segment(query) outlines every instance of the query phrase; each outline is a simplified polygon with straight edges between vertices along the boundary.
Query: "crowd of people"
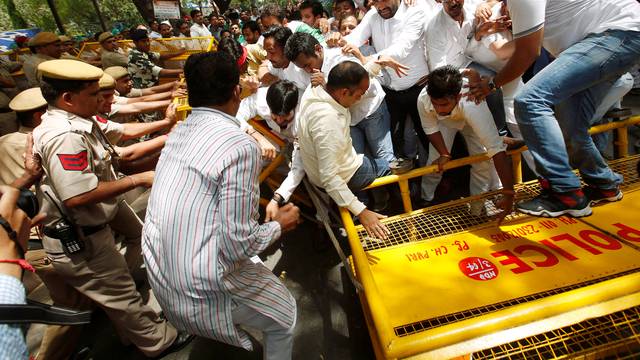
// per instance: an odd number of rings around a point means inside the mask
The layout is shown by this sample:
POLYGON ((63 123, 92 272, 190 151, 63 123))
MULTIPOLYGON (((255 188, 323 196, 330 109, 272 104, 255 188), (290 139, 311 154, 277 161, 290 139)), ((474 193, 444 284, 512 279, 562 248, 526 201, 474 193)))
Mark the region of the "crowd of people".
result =
MULTIPOLYGON (((290 199, 303 180, 320 189, 332 202, 349 210, 372 238, 385 239, 389 234, 382 213, 389 199, 389 190, 364 191, 376 178, 426 165, 438 165, 439 173, 425 175, 412 194, 416 206, 429 207, 451 155, 456 134, 462 135, 469 155, 487 153, 492 160, 473 164, 468 181, 471 195, 500 189, 499 222, 514 209, 535 216, 589 216, 593 203, 620 201, 622 176, 612 171, 587 131, 629 91, 634 80, 629 74, 640 58, 640 4, 635 0, 372 0, 367 3, 335 0, 328 9, 319 2, 308 0, 286 11, 273 3, 247 11, 205 16, 197 9, 180 21, 154 20, 121 33, 103 32, 94 37, 100 46, 89 58, 80 56, 69 38, 42 31, 26 42, 32 55, 1 61, 0 82, 0 303, 17 304, 26 301, 21 281, 23 269, 33 271, 48 289, 55 305, 81 310, 103 309, 123 343, 135 345, 145 356, 160 357, 183 348, 197 335, 251 350, 251 341, 243 326, 263 332, 264 359, 291 359, 297 310, 295 299, 280 279, 263 264, 258 255, 301 222, 299 210, 290 199), (544 189, 538 197, 516 204, 512 171, 507 151, 527 144, 524 158, 544 189), (259 174, 266 161, 273 160, 279 152, 286 154, 289 167, 285 179, 271 195, 263 221, 259 221, 259 174), (29 233, 30 220, 20 208, 21 191, 34 191, 40 205, 39 215, 31 214, 36 230, 29 233), (248 123, 258 115, 287 145, 278 147, 248 123), (160 315, 146 305, 137 289, 141 280, 149 283, 163 311, 160 315), (172 99, 187 96, 192 112, 178 124, 172 99), (151 50, 159 38, 173 39, 176 45, 159 52, 151 50), (177 67, 166 64, 187 52, 191 55, 177 67), (16 79, 9 74, 22 68, 25 79, 16 79), (213 37, 216 51, 207 51, 213 37)), ((66 359, 74 355, 83 327, 48 325, 35 359, 66 359)), ((28 358, 18 326, 0 324, 0 358, 28 358)), ((488 203, 476 200, 469 209, 472 215, 486 215, 488 203)))

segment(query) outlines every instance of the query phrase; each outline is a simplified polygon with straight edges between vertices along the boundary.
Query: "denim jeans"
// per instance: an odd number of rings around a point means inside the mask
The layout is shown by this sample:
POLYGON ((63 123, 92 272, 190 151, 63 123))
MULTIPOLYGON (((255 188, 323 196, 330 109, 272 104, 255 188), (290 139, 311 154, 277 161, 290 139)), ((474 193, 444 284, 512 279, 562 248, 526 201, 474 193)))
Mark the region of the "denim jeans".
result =
MULTIPOLYGON (((608 123, 608 119, 603 118, 606 113, 613 107, 620 107, 620 103, 623 97, 633 88, 634 80, 630 73, 626 73, 617 80, 613 85, 610 91, 605 96, 596 110, 593 117, 593 121, 594 125, 608 123)), ((592 138, 596 146, 602 154, 605 152, 611 139, 611 132, 608 131, 603 133, 593 135, 592 138)))
POLYGON ((354 193, 363 189, 372 183, 376 178, 388 175, 390 174, 389 163, 383 159, 373 159, 364 155, 362 164, 348 182, 347 185, 354 193))
POLYGON ((395 160, 391 138, 390 127, 390 116, 385 102, 383 101, 376 111, 361 121, 357 125, 349 127, 353 146, 358 154, 370 154, 377 159, 383 159, 389 162, 395 160))
POLYGON ((580 179, 572 172, 572 165, 579 169, 583 179, 588 183, 603 189, 612 189, 622 182, 622 176, 613 172, 599 153, 588 133, 588 129, 592 125, 594 112, 616 80, 636 63, 640 57, 640 32, 615 30, 611 30, 596 34, 592 34, 562 52, 558 58, 533 77, 516 96, 514 105, 516 118, 524 139, 535 160, 538 173, 550 182, 553 191, 564 192, 575 190, 581 187, 580 179), (554 105, 558 119, 554 116, 554 105), (565 145, 569 145, 569 153, 565 145))

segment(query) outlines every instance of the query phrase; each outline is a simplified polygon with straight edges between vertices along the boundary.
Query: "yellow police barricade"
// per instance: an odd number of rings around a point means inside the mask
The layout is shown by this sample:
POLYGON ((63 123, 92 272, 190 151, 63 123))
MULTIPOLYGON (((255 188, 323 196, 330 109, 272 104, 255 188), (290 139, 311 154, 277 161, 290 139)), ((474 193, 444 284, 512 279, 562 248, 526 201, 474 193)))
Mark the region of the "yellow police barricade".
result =
MULTIPOLYGON (((183 49, 187 49, 185 53, 179 56, 166 60, 164 65, 175 68, 177 66, 171 66, 173 63, 184 62, 190 54, 211 51, 216 51, 217 47, 217 40, 213 37, 192 37, 188 38, 167 38, 151 39, 151 51, 162 53, 173 52, 183 49)), ((99 58, 101 50, 100 42, 84 42, 77 57, 86 60, 94 60, 99 58)), ((124 54, 127 55, 130 49, 135 47, 131 40, 120 40, 118 43, 124 54)))
MULTIPOLYGON (((361 226, 355 226, 348 209, 340 209, 352 253, 351 270, 364 289, 359 295, 376 356, 380 359, 430 359, 463 358, 470 359, 637 358, 640 353, 640 181, 637 168, 640 156, 627 156, 626 127, 640 123, 640 115, 627 120, 593 127, 591 134, 616 129, 618 154, 624 157, 610 163, 611 168, 625 177, 623 201, 594 207, 592 216, 578 219, 563 217, 551 219, 531 217, 512 213, 500 227, 488 215, 472 216, 467 208, 470 201, 495 198, 499 192, 480 195, 412 212, 408 189, 408 179, 437 171, 437 166, 428 166, 400 175, 393 175, 377 179, 369 188, 395 183, 400 186, 406 213, 382 220, 392 233, 386 241, 369 237, 361 226)), ((540 191, 537 181, 516 185, 517 200, 535 197, 540 191)), ((481 155, 451 161, 444 167, 448 169, 489 159, 481 155)), ((511 153, 519 169, 519 150, 511 153)))

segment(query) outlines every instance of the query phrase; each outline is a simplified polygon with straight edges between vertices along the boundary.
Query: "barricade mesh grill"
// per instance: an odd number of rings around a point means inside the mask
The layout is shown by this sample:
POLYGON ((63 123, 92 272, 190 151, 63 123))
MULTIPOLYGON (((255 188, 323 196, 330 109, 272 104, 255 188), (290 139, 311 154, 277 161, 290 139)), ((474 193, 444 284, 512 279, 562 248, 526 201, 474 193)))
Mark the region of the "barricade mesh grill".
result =
POLYGON ((572 325, 491 348, 471 354, 473 360, 495 359, 523 360, 535 359, 638 359, 640 355, 640 307, 636 306, 604 316, 586 320, 572 325))
MULTIPOLYGON (((410 242, 427 240, 432 238, 464 231, 483 226, 492 221, 492 215, 498 212, 494 204, 500 196, 499 192, 493 192, 485 194, 453 201, 409 213, 391 217, 382 221, 392 233, 385 240, 370 237, 360 225, 356 227, 362 245, 365 251, 373 250, 410 242), (481 211, 479 215, 473 215, 470 210, 474 206, 484 207, 486 211, 481 211)), ((640 158, 639 154, 610 162, 610 167, 616 172, 624 176, 625 182, 621 187, 623 190, 640 182, 636 167, 640 158)), ((537 181, 515 185, 516 201, 528 200, 540 194, 540 187, 537 181)), ((524 214, 514 212, 506 217, 505 221, 521 218, 524 214)))

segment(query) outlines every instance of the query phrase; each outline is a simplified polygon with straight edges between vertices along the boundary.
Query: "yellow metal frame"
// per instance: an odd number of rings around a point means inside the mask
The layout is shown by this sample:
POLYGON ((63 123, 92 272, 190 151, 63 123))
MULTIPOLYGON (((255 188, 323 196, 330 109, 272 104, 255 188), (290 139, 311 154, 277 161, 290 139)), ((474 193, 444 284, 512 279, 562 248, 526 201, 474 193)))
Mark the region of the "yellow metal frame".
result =
MULTIPOLYGON (((362 226, 356 227, 349 211, 341 207, 340 213, 352 252, 352 269, 365 290, 359 294, 367 322, 377 358, 391 359, 408 357, 423 358, 438 358, 459 356, 488 347, 487 342, 477 340, 498 331, 504 336, 498 341, 504 343, 521 338, 521 333, 512 331, 509 336, 504 330, 510 328, 515 329, 524 328, 543 319, 545 326, 557 327, 570 319, 577 321, 575 316, 602 316, 615 311, 613 304, 619 304, 624 298, 624 308, 640 305, 640 273, 631 274, 567 292, 561 295, 549 297, 514 306, 478 317, 469 319, 402 337, 396 336, 390 323, 386 308, 380 295, 381 291, 375 281, 368 256, 364 249, 358 233, 362 230, 362 226), (591 306, 592 312, 576 312, 575 308, 591 306), (592 304, 599 304, 597 311, 593 310, 592 304), (456 342, 461 344, 452 347, 456 342)), ((409 214, 412 210, 408 180, 438 171, 437 166, 427 166, 399 175, 391 175, 376 179, 368 188, 373 188, 395 183, 399 186, 405 212, 409 214)), ((595 126, 590 129, 590 135, 612 130, 617 130, 617 141, 615 145, 620 156, 628 156, 628 146, 627 127, 640 123, 640 116, 635 116, 626 120, 595 126)), ((484 154, 453 160, 445 165, 445 169, 451 169, 482 161, 489 160, 488 156, 484 154)), ((514 175, 517 181, 521 183, 520 154, 526 147, 510 152, 514 167, 514 175)))
MULTIPOLYGON (((391 184, 398 183, 402 199, 404 211, 407 213, 412 211, 409 188, 409 180, 415 178, 425 175, 435 173, 439 170, 437 166, 432 165, 415 169, 400 175, 390 175, 376 179, 372 184, 366 188, 369 189, 391 184)), ((640 123, 640 116, 634 116, 622 121, 617 121, 592 127, 589 131, 590 134, 595 134, 613 130, 616 130, 618 139, 615 144, 619 157, 623 157, 628 156, 628 143, 627 127, 640 123)), ((447 170, 473 164, 491 159, 487 154, 481 154, 453 160, 444 165, 444 169, 447 170)), ((515 183, 522 183, 521 153, 527 150, 526 146, 506 153, 512 157, 513 174, 515 183)))
MULTIPOLYGON (((218 42, 214 37, 191 37, 189 38, 169 38, 151 39, 151 45, 152 51, 158 51, 156 43, 164 44, 164 47, 169 48, 169 50, 159 50, 160 54, 171 51, 177 51, 180 50, 171 43, 173 42, 179 41, 200 40, 208 41, 206 49, 198 50, 188 50, 182 55, 168 59, 170 61, 179 61, 186 60, 190 54, 211 51, 216 51, 218 42)), ((101 47, 99 42, 85 42, 79 52, 78 58, 82 58, 83 53, 86 51, 99 52, 101 47)), ((134 48, 133 41, 131 40, 122 40, 117 42, 122 49, 128 52, 128 50, 134 48)))

